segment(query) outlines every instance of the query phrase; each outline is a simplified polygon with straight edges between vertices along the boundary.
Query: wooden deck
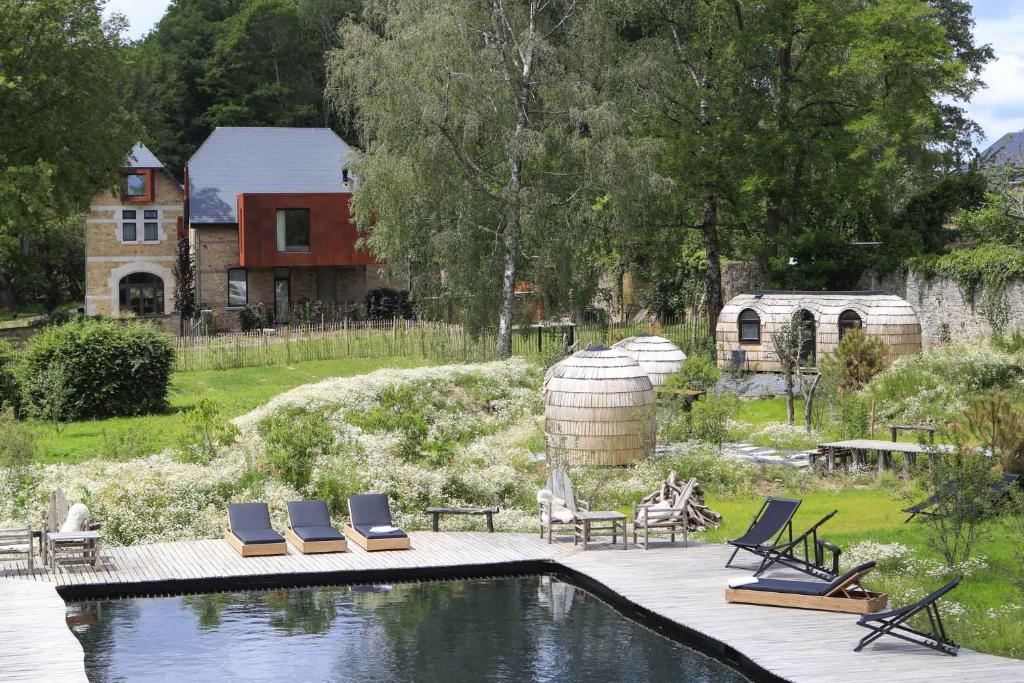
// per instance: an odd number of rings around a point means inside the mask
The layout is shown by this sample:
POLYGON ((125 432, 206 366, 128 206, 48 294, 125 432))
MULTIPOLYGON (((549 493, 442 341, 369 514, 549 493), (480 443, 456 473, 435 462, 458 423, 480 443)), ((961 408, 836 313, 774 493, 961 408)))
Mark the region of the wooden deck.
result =
POLYGON ((349 553, 302 557, 293 548, 287 556, 242 558, 220 539, 104 549, 102 570, 72 569, 53 574, 40 570, 30 576, 15 562, 0 562, 0 602, 6 609, 0 624, 0 680, 84 681, 83 651, 64 623, 64 605, 54 588, 148 594, 168 592, 177 586, 196 591, 202 586, 256 585, 366 582, 396 575, 409 577, 458 569, 462 574, 480 576, 517 566, 563 569, 600 584, 630 603, 729 646, 780 678, 797 682, 926 681, 1024 681, 1024 662, 963 651, 955 658, 887 638, 860 654, 851 648, 866 631, 856 626, 855 616, 725 603, 724 590, 729 579, 745 575, 742 570, 723 568, 730 550, 720 545, 661 545, 650 550, 600 547, 584 552, 565 540, 549 545, 532 534, 413 532, 411 551, 367 553, 350 545, 349 553))

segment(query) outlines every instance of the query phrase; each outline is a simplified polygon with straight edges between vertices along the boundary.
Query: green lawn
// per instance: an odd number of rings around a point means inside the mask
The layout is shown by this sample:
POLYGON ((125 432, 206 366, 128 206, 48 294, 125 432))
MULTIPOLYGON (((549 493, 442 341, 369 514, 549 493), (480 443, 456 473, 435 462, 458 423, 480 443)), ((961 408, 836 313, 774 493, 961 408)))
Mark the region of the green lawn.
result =
POLYGON ((276 395, 298 386, 331 377, 349 376, 367 373, 382 367, 412 367, 424 364, 421 360, 406 358, 385 359, 344 359, 306 362, 283 366, 175 373, 172 380, 171 407, 166 414, 68 423, 59 432, 48 423, 35 422, 33 426, 38 442, 41 461, 49 463, 61 462, 72 463, 96 457, 119 459, 127 459, 155 452, 176 444, 184 427, 181 413, 192 408, 199 398, 208 398, 215 402, 226 419, 241 415, 264 403, 276 395))

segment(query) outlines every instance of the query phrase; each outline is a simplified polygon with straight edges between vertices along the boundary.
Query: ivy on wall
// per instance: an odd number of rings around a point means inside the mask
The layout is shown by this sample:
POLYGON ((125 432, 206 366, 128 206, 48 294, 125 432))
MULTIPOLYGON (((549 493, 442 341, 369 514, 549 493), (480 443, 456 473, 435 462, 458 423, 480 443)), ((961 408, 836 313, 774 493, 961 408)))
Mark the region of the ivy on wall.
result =
POLYGON ((1010 309, 1006 291, 1009 283, 1016 280, 1024 282, 1024 251, 1010 246, 991 244, 969 249, 955 250, 945 254, 916 257, 908 260, 907 265, 928 281, 940 278, 947 278, 956 282, 965 300, 973 305, 978 302, 980 313, 990 324, 995 334, 1000 335, 1005 331, 1009 321, 1010 309))

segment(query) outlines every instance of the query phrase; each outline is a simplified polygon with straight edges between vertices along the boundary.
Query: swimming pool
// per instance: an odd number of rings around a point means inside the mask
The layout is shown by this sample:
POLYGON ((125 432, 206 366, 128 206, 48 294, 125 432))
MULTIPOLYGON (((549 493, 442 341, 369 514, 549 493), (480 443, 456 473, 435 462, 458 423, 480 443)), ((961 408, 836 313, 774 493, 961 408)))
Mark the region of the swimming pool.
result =
POLYGON ((748 680, 728 665, 660 635, 627 618, 578 587, 549 576, 219 593, 171 597, 68 602, 68 624, 84 646, 87 675, 94 681, 354 681, 421 682, 532 681, 585 682, 702 681, 728 683, 748 680))

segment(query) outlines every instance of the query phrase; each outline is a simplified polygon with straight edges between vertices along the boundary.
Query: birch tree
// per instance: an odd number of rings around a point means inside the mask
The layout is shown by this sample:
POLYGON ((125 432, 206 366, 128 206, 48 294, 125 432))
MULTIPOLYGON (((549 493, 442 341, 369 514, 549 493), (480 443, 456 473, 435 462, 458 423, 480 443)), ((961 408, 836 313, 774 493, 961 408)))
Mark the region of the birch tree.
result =
POLYGON ((596 144, 608 126, 605 113, 593 103, 593 90, 571 69, 571 32, 578 10, 575 0, 385 0, 369 3, 362 23, 347 22, 341 29, 342 45, 329 59, 329 92, 337 108, 353 117, 364 147, 353 166, 357 181, 352 205, 358 226, 372 232, 366 241, 373 251, 392 264, 410 263, 422 277, 414 279, 413 294, 421 299, 439 296, 452 303, 477 327, 496 327, 498 356, 511 355, 515 287, 520 280, 536 279, 545 268, 572 274, 574 258, 582 252, 599 220, 594 168, 603 158, 596 144))

